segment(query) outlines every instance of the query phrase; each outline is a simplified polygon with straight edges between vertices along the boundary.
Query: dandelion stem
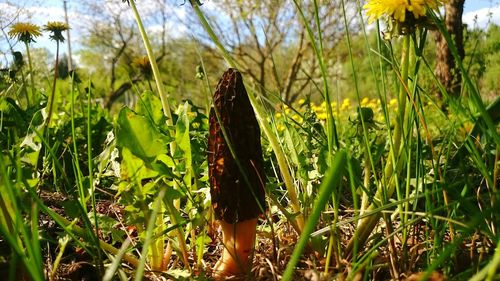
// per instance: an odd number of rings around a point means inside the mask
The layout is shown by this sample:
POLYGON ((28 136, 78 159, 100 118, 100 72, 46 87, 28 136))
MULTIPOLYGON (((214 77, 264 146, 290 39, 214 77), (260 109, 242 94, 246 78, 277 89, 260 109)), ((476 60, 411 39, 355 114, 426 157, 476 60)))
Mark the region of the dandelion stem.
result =
POLYGON ((53 109, 55 100, 55 95, 56 83, 58 75, 58 71, 59 53, 59 41, 56 41, 56 56, 54 70, 54 74, 53 85, 51 95, 49 101, 49 106, 48 115, 46 121, 46 127, 50 127, 50 122, 52 118, 53 109))
MULTIPOLYGON (((390 198, 395 191, 396 179, 403 162, 400 158, 400 148, 404 129, 404 124, 406 109, 406 97, 408 89, 408 75, 411 39, 409 35, 404 36, 401 67, 400 86, 398 96, 398 111, 389 154, 388 160, 384 169, 382 180, 374 197, 374 202, 364 211, 367 213, 372 211, 377 208, 379 204, 383 202, 385 198, 390 198)), ((356 244, 363 245, 366 240, 371 233, 377 222, 380 217, 380 212, 361 220, 357 228, 353 237, 350 241, 345 251, 346 257, 350 258, 354 256, 353 250, 356 244)))
MULTIPOLYGON (((152 47, 137 9, 134 0, 132 0, 129 2, 133 12, 147 53, 155 79, 156 84, 158 92, 162 105, 164 113, 167 118, 166 122, 168 126, 173 126, 173 121, 168 100, 168 94, 164 90, 162 83, 161 75, 153 52, 152 47)), ((171 144, 175 144, 172 141, 171 144)))
MULTIPOLYGON (((153 52, 152 47, 137 9, 134 0, 130 0, 129 2, 133 12, 148 56, 155 79, 155 81, 160 98, 164 114, 167 118, 166 122, 168 126, 173 126, 173 120, 172 115, 170 110, 169 99, 168 94, 164 90, 162 83, 161 75, 153 52)), ((176 233, 185 265, 189 270, 189 265, 187 262, 187 247, 184 234, 181 228, 177 228, 176 233)), ((169 145, 171 154, 174 155, 176 148, 176 143, 171 141, 169 145)), ((180 209, 180 200, 174 200, 173 205, 177 211, 180 209)), ((175 180, 173 183, 173 188, 178 190, 178 184, 175 180)), ((172 217, 174 220, 175 214, 173 214, 172 217)), ((167 204, 167 208, 172 207, 167 204)))
MULTIPOLYGON (((33 70, 31 57, 29 45, 27 42, 25 42, 26 50, 28 58, 29 72, 32 96, 34 95, 35 91, 34 81, 33 74, 33 70)), ((26 95, 27 101, 27 106, 28 108, 30 103, 29 101, 28 94, 26 95)))

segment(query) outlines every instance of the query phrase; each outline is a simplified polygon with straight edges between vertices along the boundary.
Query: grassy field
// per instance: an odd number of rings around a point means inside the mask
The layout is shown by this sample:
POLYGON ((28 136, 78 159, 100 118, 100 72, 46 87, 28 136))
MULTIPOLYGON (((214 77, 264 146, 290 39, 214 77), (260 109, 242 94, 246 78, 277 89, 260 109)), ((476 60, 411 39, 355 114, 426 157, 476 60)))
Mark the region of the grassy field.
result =
MULTIPOLYGON (((274 91, 260 88, 249 75, 243 74, 248 95, 260 127, 264 164, 267 210, 259 220, 252 267, 246 275, 247 280, 500 280, 500 237, 498 230, 500 216, 500 149, 498 92, 481 93, 488 81, 475 76, 471 61, 462 61, 437 9, 442 1, 426 1, 390 11, 381 9, 377 1, 369 1, 372 6, 355 5, 359 11, 367 9, 377 24, 374 31, 362 30, 354 36, 350 32, 345 9, 343 13, 345 54, 351 97, 343 96, 324 51, 328 38, 323 37, 320 21, 321 5, 308 9, 298 0, 289 5, 298 12, 295 20, 303 26, 319 75, 314 82, 315 95, 303 94, 292 102, 285 101, 274 91), (442 33, 449 44, 462 78, 460 96, 449 94, 434 73, 434 59, 427 50, 432 42, 430 28, 442 33), (366 85, 370 85, 370 96, 365 93, 366 85)), ((150 42, 134 0, 122 2, 134 19, 147 56, 135 62, 149 77, 144 85, 131 87, 132 102, 112 108, 104 107, 91 79, 70 74, 65 79, 57 78, 58 72, 36 73, 37 57, 29 52, 42 32, 49 34, 54 43, 56 69, 60 61, 59 52, 68 25, 52 21, 42 28, 27 23, 12 25, 9 34, 23 48, 2 74, 0 100, 0 274, 7 280, 212 280, 213 268, 223 249, 220 231, 211 206, 207 155, 208 117, 215 86, 207 77, 219 77, 223 73, 208 73, 203 63, 206 55, 200 56, 201 64, 192 74, 198 74, 202 104, 189 99, 173 99, 183 94, 172 92, 163 82, 165 75, 156 63, 154 46, 150 42)), ((238 68, 242 65, 223 43, 197 1, 186 1, 213 46, 212 55, 222 56, 228 66, 238 68)))

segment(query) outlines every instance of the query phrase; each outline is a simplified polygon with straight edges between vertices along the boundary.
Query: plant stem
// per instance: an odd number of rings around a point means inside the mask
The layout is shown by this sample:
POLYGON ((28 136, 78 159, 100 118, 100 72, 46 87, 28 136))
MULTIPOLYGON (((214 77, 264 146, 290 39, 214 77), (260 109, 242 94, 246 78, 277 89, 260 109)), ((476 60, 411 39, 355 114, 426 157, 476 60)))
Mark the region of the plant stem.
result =
POLYGON ((316 36, 313 32, 305 15, 297 0, 293 0, 308 34, 314 53, 316 56, 320 67, 323 84, 324 88, 323 98, 325 99, 326 105, 327 120, 326 129, 328 144, 328 149, 330 160, 333 155, 334 144, 336 149, 338 149, 339 145, 335 122, 331 105, 328 82, 328 78, 327 69, 326 65, 324 61, 322 40, 322 36, 321 27, 317 2, 316 0, 314 2, 314 10, 315 20, 317 27, 318 37, 318 42, 316 42, 316 36))
MULTIPOLYGON (((167 93, 165 93, 162 83, 161 75, 148 37, 143 25, 142 21, 135 4, 134 0, 129 1, 131 7, 141 35, 151 66, 155 80, 156 85, 158 92, 161 101, 164 114, 167 118, 166 122, 168 126, 173 126, 173 121, 169 104, 168 98, 169 98, 167 93)), ((171 142, 171 147, 173 143, 175 142, 171 142)))
POLYGON ((53 85, 51 95, 49 100, 49 104, 48 115, 45 123, 45 127, 48 128, 50 125, 54 104, 55 99, 55 95, 56 85, 58 73, 59 50, 59 42, 60 41, 56 40, 56 57, 55 61, 54 74, 53 85))
MULTIPOLYGON (((86 237, 85 230, 78 226, 73 224, 68 220, 62 216, 48 208, 45 209, 47 214, 66 227, 70 227, 71 230, 76 234, 81 237, 86 237)), ((120 250, 111 245, 101 240, 98 239, 99 247, 108 252, 116 256, 120 250)), ((123 257, 125 261, 136 268, 137 268, 140 262, 136 257, 129 253, 124 253, 123 257)))
POLYGON ((225 280, 226 275, 240 275, 249 272, 251 266, 253 253, 252 252, 254 247, 256 235, 256 228, 258 220, 257 218, 234 223, 228 223, 222 220, 220 221, 223 237, 223 241, 224 249, 221 257, 214 267, 214 269, 216 280, 225 280))
MULTIPOLYGON (((403 134, 406 111, 406 103, 409 77, 408 75, 411 39, 409 35, 405 35, 403 43, 400 83, 398 98, 398 107, 397 116, 388 159, 384 169, 384 175, 380 184, 374 197, 374 202, 369 206, 365 212, 370 212, 383 203, 385 198, 390 198, 395 191, 396 181, 403 162, 400 158, 401 153, 400 151, 403 134)), ((354 257, 353 249, 355 244, 363 245, 377 223, 381 213, 377 213, 361 220, 345 251, 346 257, 354 257)))
MULTIPOLYGON (((129 1, 131 7, 141 35, 145 47, 147 52, 148 58, 150 62, 159 96, 161 101, 164 114, 167 118, 166 123, 169 126, 173 126, 173 120, 170 108, 169 101, 169 97, 167 93, 165 93, 162 83, 161 75, 153 52, 152 47, 135 4, 134 0, 129 1)), ((187 253, 187 247, 182 230, 179 227, 176 231, 182 251, 182 255, 186 261, 187 253)), ((171 141, 169 145, 171 154, 174 155, 176 148, 176 143, 171 141)), ((174 200, 174 205, 177 210, 180 208, 180 201, 174 200)), ((174 184, 173 188, 177 190, 178 186, 174 180, 174 184)), ((189 263, 185 266, 189 268, 189 263)))
POLYGON ((345 172, 345 168, 347 165, 346 152, 343 150, 339 150, 335 155, 331 165, 322 182, 319 191, 318 196, 298 241, 294 248, 291 258, 286 267, 282 280, 286 281, 291 280, 296 269, 296 266, 299 261, 302 254, 319 219, 331 195, 340 184, 345 172))
MULTIPOLYGON (((29 45, 27 42, 25 42, 26 50, 28 58, 29 71, 31 87, 32 95, 34 95, 35 91, 34 81, 33 72, 32 62, 31 57, 29 45)), ((29 102, 28 93, 27 95, 27 104, 29 108, 29 102)))
POLYGON ((55 279, 56 273, 58 269, 60 262, 64 253, 65 249, 67 245, 70 240, 68 236, 67 235, 62 238, 62 240, 60 237, 59 244, 59 251, 53 264, 51 273, 50 274, 50 281, 54 281, 55 279))

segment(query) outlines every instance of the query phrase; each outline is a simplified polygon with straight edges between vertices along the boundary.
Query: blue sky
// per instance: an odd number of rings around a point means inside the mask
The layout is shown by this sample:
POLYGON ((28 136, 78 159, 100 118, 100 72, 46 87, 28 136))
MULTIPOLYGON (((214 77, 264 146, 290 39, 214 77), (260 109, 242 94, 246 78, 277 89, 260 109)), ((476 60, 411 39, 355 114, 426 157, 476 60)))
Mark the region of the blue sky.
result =
POLYGON ((470 25, 472 25, 474 21, 474 17, 477 15, 478 22, 480 27, 485 27, 490 19, 494 23, 500 25, 500 0, 465 0, 464 10, 463 21, 470 25))
POLYGON ((499 1, 483 0, 467 0, 466 2, 465 0, 464 11, 464 12, 468 12, 478 10, 483 8, 487 8, 498 5, 499 1))

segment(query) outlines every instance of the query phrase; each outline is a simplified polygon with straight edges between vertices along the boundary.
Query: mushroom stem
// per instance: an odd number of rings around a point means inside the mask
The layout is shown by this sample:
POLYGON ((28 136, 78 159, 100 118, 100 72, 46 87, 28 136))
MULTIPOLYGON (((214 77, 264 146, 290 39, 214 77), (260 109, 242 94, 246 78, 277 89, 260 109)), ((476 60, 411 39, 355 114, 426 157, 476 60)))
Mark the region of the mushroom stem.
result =
POLYGON ((252 263, 251 256, 255 241, 256 235, 257 218, 234 223, 228 223, 222 220, 219 221, 222 229, 222 238, 224 247, 223 254, 214 267, 214 274, 217 280, 224 280, 225 277, 235 275, 242 275, 248 273, 249 270, 252 263))

